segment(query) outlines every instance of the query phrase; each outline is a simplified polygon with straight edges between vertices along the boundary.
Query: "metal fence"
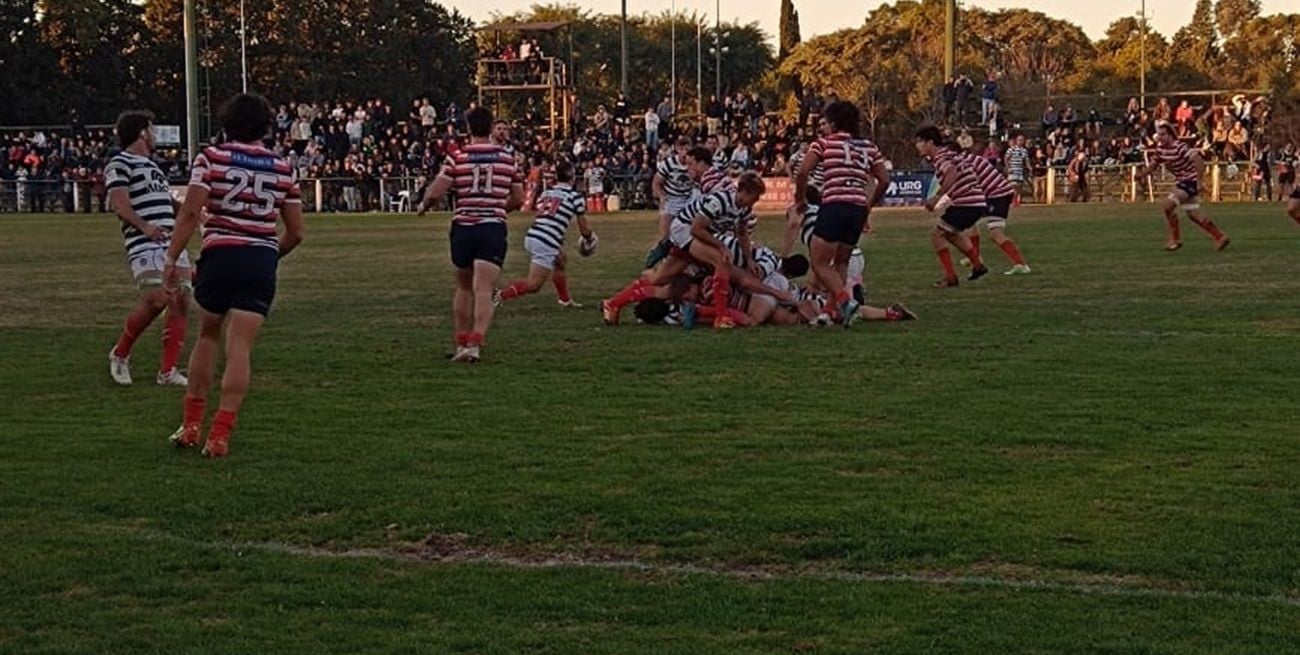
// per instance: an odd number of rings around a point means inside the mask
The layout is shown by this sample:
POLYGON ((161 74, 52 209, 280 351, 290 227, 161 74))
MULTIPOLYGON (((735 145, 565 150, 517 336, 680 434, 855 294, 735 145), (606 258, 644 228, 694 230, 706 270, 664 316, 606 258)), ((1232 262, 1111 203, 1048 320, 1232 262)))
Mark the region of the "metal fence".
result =
MULTIPOLYGON (((1174 179, 1166 173, 1147 177, 1137 176, 1138 165, 1092 166, 1088 173, 1088 194, 1074 194, 1064 166, 1050 167, 1021 185, 1022 198, 1026 203, 1057 204, 1072 202, 1153 202, 1167 195, 1174 188, 1174 179)), ((429 180, 423 177, 390 177, 365 179, 347 178, 302 179, 299 183, 305 210, 316 213, 414 212, 429 180)), ((83 213, 108 211, 106 193, 102 183, 64 180, 0 180, 0 212, 83 213)), ((1254 197, 1252 180, 1244 167, 1217 163, 1208 165, 1203 177, 1203 200, 1210 202, 1248 202, 1254 197)), ((650 180, 642 176, 623 175, 605 177, 602 196, 619 196, 618 208, 622 210, 641 210, 654 208, 650 180)), ((446 201, 439 209, 449 210, 454 206, 446 201)))

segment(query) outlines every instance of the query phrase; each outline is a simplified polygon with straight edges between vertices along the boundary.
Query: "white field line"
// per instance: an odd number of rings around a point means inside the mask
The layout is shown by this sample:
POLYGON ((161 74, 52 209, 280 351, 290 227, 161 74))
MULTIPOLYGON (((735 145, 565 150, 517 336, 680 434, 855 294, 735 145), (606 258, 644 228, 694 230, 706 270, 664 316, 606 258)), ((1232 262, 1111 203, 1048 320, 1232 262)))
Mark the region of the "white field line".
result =
POLYGON ((658 575, 703 576, 759 581, 785 581, 806 580, 869 584, 909 584, 950 587, 984 588, 1017 591, 1038 591, 1127 598, 1149 598, 1219 602, 1236 605, 1269 605, 1300 609, 1300 597, 1278 594, 1255 594, 1212 590, 1182 589, 1102 582, 1066 581, 985 575, 933 573, 880 573, 800 569, 788 567, 744 568, 711 567, 689 564, 654 563, 633 559, 584 557, 576 555, 552 555, 526 558, 469 546, 458 549, 462 552, 439 553, 415 544, 408 550, 370 548, 334 549, 269 542, 242 542, 194 540, 161 532, 132 529, 112 529, 132 536, 208 550, 261 553, 318 559, 371 560, 421 564, 486 565, 529 570, 552 570, 575 569, 618 571, 658 575))

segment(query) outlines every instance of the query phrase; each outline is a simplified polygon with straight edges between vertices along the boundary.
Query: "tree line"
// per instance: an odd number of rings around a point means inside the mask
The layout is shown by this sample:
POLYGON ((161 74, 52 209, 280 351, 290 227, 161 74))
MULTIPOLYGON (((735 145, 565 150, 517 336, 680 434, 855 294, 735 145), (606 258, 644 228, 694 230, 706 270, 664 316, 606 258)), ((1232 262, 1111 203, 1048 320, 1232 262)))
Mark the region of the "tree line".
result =
MULTIPOLYGON (((707 100, 720 76, 722 92, 760 91, 769 106, 793 111, 801 88, 826 89, 863 104, 871 130, 900 130, 936 117, 936 96, 943 83, 943 0, 903 0, 874 9, 862 25, 801 42, 796 0, 782 0, 777 49, 756 23, 715 25, 703 14, 630 16, 628 28, 629 104, 638 111, 671 94, 671 62, 675 50, 678 108, 693 111, 698 87, 707 100)), ((399 107, 422 96, 465 103, 472 98, 477 53, 523 35, 477 33, 471 20, 430 0, 245 0, 250 86, 278 99, 385 98, 399 107)), ((110 121, 122 107, 150 107, 167 120, 180 122, 184 116, 182 0, 0 0, 0 124, 63 124, 76 117, 87 123, 110 121)), ((1006 109, 1031 122, 1046 95, 1087 95, 1117 103, 1138 92, 1143 24, 1132 16, 1115 20, 1101 39, 1093 42, 1077 25, 1023 8, 997 11, 963 9, 957 36, 957 67, 977 79, 987 71, 997 72, 1006 109)), ((1148 95, 1187 89, 1268 89, 1280 116, 1295 116, 1300 92, 1300 14, 1261 15, 1258 0, 1197 0, 1193 20, 1170 38, 1146 28, 1148 95)), ((545 52, 571 62, 576 92, 585 108, 611 102, 620 90, 620 17, 562 4, 539 4, 522 13, 495 16, 501 21, 567 21, 570 27, 540 36, 545 52)), ((205 108, 241 88, 238 1, 197 0, 205 108)))

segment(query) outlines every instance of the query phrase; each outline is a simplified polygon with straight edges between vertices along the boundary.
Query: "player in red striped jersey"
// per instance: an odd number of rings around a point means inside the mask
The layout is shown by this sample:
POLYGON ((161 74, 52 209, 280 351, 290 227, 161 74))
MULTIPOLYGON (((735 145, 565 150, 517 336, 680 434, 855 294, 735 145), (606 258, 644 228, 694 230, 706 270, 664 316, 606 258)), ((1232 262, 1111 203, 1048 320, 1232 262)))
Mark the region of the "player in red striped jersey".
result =
MULTIPOLYGON (((979 183, 986 196, 988 204, 988 214, 984 222, 992 239, 1012 262, 1012 267, 1005 272, 1006 275, 1029 274, 1031 270, 1021 254, 1015 241, 1005 234, 1005 228, 1016 191, 1014 187, 1004 175, 986 158, 977 153, 962 153, 978 178, 979 183)), ((970 230, 969 235, 973 249, 978 253, 980 248, 978 225, 970 230)))
POLYGON ((952 244, 972 261, 972 270, 968 279, 973 281, 989 273, 965 233, 977 224, 987 210, 987 199, 976 175, 965 158, 949 147, 941 131, 935 126, 925 126, 916 133, 916 149, 919 154, 931 162, 940 181, 939 193, 925 202, 927 210, 940 212, 940 216, 932 232, 932 244, 940 261, 945 276, 935 286, 941 288, 958 286, 959 282, 947 244, 952 244))
POLYGON ((200 336, 191 353, 181 427, 170 438, 179 448, 197 445, 223 330, 225 334, 225 363, 219 408, 214 416, 203 452, 209 457, 224 457, 228 452, 228 441, 251 378, 250 353, 275 296, 278 262, 300 244, 304 235, 300 194, 289 163, 260 145, 270 130, 274 114, 265 98, 244 94, 233 97, 221 107, 219 117, 227 142, 206 148, 194 160, 191 179, 165 261, 164 284, 170 290, 177 286, 179 261, 205 210, 207 215, 202 224, 202 247, 195 284, 195 300, 200 309, 200 336), (277 223, 283 221, 284 233, 277 237, 277 223))
POLYGON ((441 171, 420 204, 419 214, 423 215, 433 203, 454 190, 456 200, 450 233, 451 259, 457 270, 453 308, 457 350, 452 361, 472 363, 479 361, 482 347, 494 314, 493 295, 507 251, 506 215, 523 205, 523 178, 512 155, 506 148, 492 141, 493 119, 491 111, 481 106, 467 112, 466 119, 470 129, 471 142, 446 159, 441 171))
POLYGON ((796 214, 803 215, 807 210, 807 191, 809 179, 820 166, 822 175, 821 204, 810 248, 810 259, 815 277, 832 299, 831 306, 837 309, 846 328, 856 320, 860 304, 845 285, 849 261, 868 223, 870 209, 882 199, 889 185, 889 174, 882 155, 874 144, 860 136, 861 114, 855 104, 839 100, 827 107, 821 121, 822 136, 807 149, 802 166, 795 181, 796 214))
POLYGON ((1300 226, 1300 186, 1293 189, 1288 201, 1287 210, 1287 214, 1300 226))
POLYGON ((1177 139, 1172 124, 1162 123, 1157 127, 1156 146, 1146 165, 1140 168, 1137 175, 1147 177, 1153 168, 1162 165, 1175 177, 1175 188, 1162 204, 1167 226, 1169 239, 1164 247, 1167 252, 1180 249, 1182 245, 1178 214, 1180 207, 1186 214, 1188 219, 1208 234, 1214 241, 1214 249, 1219 252, 1229 246, 1230 240, 1200 207, 1198 198, 1200 177, 1203 164, 1200 154, 1177 139))

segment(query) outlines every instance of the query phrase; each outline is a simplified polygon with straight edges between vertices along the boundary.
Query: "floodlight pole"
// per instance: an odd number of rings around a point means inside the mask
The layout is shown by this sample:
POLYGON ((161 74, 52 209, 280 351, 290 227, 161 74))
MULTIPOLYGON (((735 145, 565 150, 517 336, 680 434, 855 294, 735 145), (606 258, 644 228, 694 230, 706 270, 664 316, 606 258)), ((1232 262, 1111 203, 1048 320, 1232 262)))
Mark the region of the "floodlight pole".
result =
POLYGON ((696 20, 697 24, 697 101, 696 112, 697 116, 703 114, 702 88, 702 30, 703 22, 697 16, 696 20))
POLYGON ((955 73, 955 52, 957 11, 956 0, 945 0, 945 24, 944 57, 945 82, 952 79, 955 73))
POLYGON ((621 29, 621 93, 626 97, 628 86, 628 62, 627 21, 627 0, 622 0, 621 29))
POLYGON ((671 71, 670 100, 675 112, 676 108, 676 84, 677 80, 676 59, 676 0, 673 0, 671 12, 671 71))
POLYGON ((1147 62, 1146 57, 1147 17, 1145 8, 1146 1, 1142 0, 1141 5, 1141 20, 1140 57, 1141 61, 1140 68, 1140 105, 1145 108, 1147 62))
POLYGON ((722 47, 722 37, 720 19, 720 0, 716 0, 715 7, 715 32, 714 36, 715 64, 715 96, 720 98, 722 96, 721 87, 721 69, 722 47))
POLYGON ((188 158, 192 159, 197 156, 199 133, 197 50, 196 22, 194 0, 183 0, 183 26, 186 106, 186 142, 188 158))
POLYGON ((240 0, 240 24, 241 58, 242 92, 248 94, 248 76, 247 53, 246 47, 247 43, 245 7, 245 0, 240 0))

